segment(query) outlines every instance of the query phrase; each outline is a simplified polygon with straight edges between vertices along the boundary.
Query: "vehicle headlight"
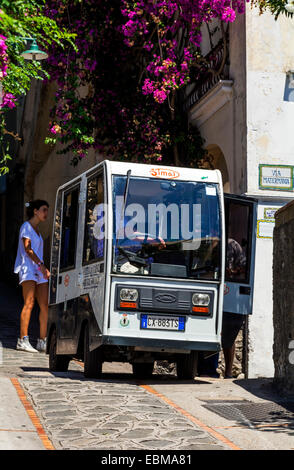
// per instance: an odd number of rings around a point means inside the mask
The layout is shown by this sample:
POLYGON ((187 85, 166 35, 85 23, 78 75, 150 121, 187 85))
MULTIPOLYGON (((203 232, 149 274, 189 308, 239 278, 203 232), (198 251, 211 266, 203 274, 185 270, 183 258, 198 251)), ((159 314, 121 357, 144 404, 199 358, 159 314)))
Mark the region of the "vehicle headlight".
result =
POLYGON ((198 293, 194 293, 192 297, 192 304, 195 306, 208 306, 210 302, 210 297, 208 294, 198 293))
POLYGON ((120 291, 120 300, 125 301, 129 301, 136 302, 138 298, 138 291, 137 289, 123 288, 120 291))

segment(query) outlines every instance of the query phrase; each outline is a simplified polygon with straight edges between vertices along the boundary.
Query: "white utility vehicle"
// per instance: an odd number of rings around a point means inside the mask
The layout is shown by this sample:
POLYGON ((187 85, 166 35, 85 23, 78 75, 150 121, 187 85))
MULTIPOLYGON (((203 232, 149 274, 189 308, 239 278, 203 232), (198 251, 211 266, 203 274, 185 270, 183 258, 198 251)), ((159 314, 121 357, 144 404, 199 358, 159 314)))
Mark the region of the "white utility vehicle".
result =
POLYGON ((57 192, 52 240, 48 335, 49 366, 52 371, 66 371, 71 358, 81 358, 84 363, 85 377, 100 377, 103 362, 118 361, 131 363, 136 377, 146 377, 152 373, 155 359, 176 362, 178 378, 192 379, 197 373, 197 351, 220 351, 225 267, 225 225, 224 202, 221 174, 218 170, 205 170, 119 162, 105 160, 59 188, 57 192))

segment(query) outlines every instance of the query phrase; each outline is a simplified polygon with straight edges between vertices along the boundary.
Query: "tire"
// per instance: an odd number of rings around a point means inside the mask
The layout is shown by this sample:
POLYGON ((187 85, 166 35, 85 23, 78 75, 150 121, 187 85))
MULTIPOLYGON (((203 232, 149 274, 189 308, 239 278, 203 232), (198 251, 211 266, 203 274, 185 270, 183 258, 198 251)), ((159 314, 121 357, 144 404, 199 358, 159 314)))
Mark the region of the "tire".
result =
POLYGON ((183 380, 193 380, 197 373, 198 359, 198 355, 197 351, 191 351, 190 354, 186 354, 179 358, 178 357, 177 364, 177 373, 178 379, 183 380))
POLYGON ((150 378, 152 375, 154 367, 154 362, 150 363, 133 363, 132 365, 133 371, 133 375, 137 378, 143 379, 144 378, 150 378))
POLYGON ((84 331, 84 376, 87 378, 100 378, 102 373, 102 366, 103 362, 101 356, 101 349, 100 347, 90 352, 89 345, 89 328, 87 324, 84 331))
POLYGON ((57 372, 66 372, 68 369, 69 364, 70 360, 70 357, 65 355, 57 355, 56 351, 57 347, 57 337, 56 330, 55 328, 51 336, 49 348, 49 370, 57 372))

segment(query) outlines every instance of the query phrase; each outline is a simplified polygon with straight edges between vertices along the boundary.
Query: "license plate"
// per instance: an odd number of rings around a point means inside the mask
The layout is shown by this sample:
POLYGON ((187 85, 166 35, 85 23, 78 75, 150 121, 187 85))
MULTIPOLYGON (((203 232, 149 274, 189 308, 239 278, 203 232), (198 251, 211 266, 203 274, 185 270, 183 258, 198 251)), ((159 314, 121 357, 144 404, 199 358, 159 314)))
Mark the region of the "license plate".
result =
POLYGON ((141 329, 149 329, 164 330, 181 331, 185 331, 185 317, 167 316, 159 315, 155 315, 141 314, 141 329))

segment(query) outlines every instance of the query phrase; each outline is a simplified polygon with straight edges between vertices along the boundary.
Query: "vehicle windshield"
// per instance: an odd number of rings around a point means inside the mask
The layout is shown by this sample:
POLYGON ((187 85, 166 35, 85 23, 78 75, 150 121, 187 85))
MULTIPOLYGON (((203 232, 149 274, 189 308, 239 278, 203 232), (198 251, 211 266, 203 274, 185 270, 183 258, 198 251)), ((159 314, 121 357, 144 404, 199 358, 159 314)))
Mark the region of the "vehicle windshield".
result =
POLYGON ((113 176, 113 204, 114 222, 113 245, 113 272, 122 274, 201 279, 219 280, 220 274, 220 216, 217 184, 137 177, 113 176))

